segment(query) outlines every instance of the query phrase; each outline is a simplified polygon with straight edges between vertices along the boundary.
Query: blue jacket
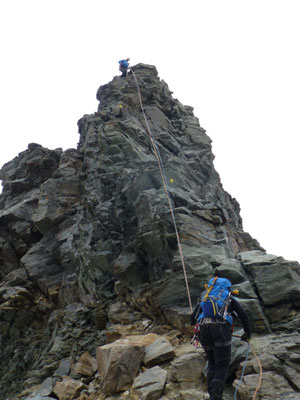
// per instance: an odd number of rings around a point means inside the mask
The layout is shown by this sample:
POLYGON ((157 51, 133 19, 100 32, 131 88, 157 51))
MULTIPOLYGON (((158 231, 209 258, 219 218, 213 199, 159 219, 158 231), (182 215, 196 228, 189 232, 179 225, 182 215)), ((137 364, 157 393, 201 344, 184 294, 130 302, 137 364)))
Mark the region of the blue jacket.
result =
POLYGON ((120 64, 122 68, 128 68, 129 64, 127 60, 120 60, 119 63, 120 64))

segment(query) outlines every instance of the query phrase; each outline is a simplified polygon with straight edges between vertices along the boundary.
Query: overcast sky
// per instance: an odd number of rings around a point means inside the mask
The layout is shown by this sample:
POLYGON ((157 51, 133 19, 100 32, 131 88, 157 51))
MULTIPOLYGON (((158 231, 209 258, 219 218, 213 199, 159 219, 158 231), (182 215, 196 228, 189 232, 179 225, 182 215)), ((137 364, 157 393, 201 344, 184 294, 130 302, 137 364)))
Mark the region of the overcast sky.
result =
POLYGON ((224 187, 240 204, 244 227, 270 253, 282 256, 290 260, 300 260, 298 232, 300 227, 299 161, 300 107, 300 0, 153 0, 149 1, 139 0, 11 0, 0 2, 1 72, 0 76, 1 130, 0 165, 5 163, 27 148, 28 143, 35 142, 52 149, 76 147, 78 140, 77 122, 83 115, 95 112, 97 108, 96 91, 100 85, 105 84, 118 74, 118 60, 130 56, 132 65, 141 62, 156 65, 161 78, 167 82, 175 97, 184 104, 193 106, 195 114, 213 141, 216 168, 220 175, 224 187))

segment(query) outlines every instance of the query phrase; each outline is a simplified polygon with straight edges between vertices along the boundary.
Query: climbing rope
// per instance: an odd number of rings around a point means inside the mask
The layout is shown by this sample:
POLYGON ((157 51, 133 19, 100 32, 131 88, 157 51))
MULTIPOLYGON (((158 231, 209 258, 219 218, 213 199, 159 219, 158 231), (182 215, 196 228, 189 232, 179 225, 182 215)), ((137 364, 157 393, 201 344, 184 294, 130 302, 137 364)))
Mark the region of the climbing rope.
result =
MULTIPOLYGON (((235 390, 234 395, 234 400, 236 400, 236 395, 239 387, 243 378, 245 369, 247 364, 249 352, 250 347, 254 355, 259 366, 260 373, 259 374, 259 380, 256 389, 252 398, 252 400, 256 400, 256 396, 261 385, 262 377, 262 365, 256 353, 252 344, 248 340, 248 347, 247 349, 245 363, 243 368, 240 380, 235 390)), ((234 337, 241 338, 241 336, 237 335, 231 335, 234 337)))
POLYGON ((234 394, 234 400, 237 400, 237 393, 240 385, 243 379, 245 370, 248 360, 249 353, 250 349, 250 344, 248 341, 248 345, 246 353, 245 363, 243 367, 240 379, 237 386, 236 387, 234 394))
POLYGON ((143 106, 140 88, 138 81, 134 72, 131 67, 131 71, 134 78, 137 90, 139 100, 141 109, 145 122, 146 126, 155 156, 156 156, 163 184, 164 189, 168 202, 173 222, 177 240, 184 276, 188 297, 190 309, 192 313, 192 305, 189 287, 185 265, 183 255, 182 248, 178 231, 177 227, 174 213, 171 200, 170 194, 167 187, 167 181, 162 161, 158 147, 156 143, 148 122, 143 106))
MULTIPOLYGON (((183 255, 181 243, 177 227, 173 208, 169 191, 167 187, 167 181, 162 161, 160 154, 159 149, 156 143, 148 122, 143 106, 139 83, 134 72, 131 67, 131 71, 135 81, 136 86, 141 109, 146 126, 155 156, 156 156, 161 175, 162 180, 164 189, 168 202, 173 222, 179 249, 185 281, 188 297, 190 308, 192 312, 192 305, 188 281, 186 271, 183 255)), ((248 341, 248 347, 246 353, 246 357, 244 366, 242 370, 241 377, 234 394, 234 400, 236 400, 237 392, 243 378, 248 359, 250 347, 259 365, 260 371, 259 381, 254 394, 252 400, 255 400, 258 391, 261 385, 262 375, 262 366, 251 343, 248 341)), ((225 232, 225 237, 222 239, 213 239, 200 234, 199 236, 202 236, 208 240, 216 242, 227 241, 227 236, 225 232)), ((240 337, 240 336, 233 335, 233 336, 240 337)))
POLYGON ((254 349, 252 344, 250 342, 250 346, 253 353, 256 359, 256 360, 258 363, 260 371, 259 381, 257 386, 253 397, 252 400, 255 400, 257 393, 261 385, 262 377, 262 365, 259 359, 258 358, 256 353, 254 349))

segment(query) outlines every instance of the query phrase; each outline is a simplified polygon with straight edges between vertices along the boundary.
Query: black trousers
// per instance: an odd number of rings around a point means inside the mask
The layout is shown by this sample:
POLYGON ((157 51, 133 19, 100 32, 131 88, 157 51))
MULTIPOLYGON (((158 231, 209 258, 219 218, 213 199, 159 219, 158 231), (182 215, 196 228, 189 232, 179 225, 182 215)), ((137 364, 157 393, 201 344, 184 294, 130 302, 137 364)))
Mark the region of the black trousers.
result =
MULTIPOLYGON (((231 344, 232 328, 227 322, 221 323, 216 322, 216 323, 205 324, 201 325, 199 339, 201 344, 205 351, 208 361, 208 371, 207 375, 208 389, 209 394, 213 393, 214 387, 217 385, 222 393, 226 380, 231 354, 231 344)), ((222 397, 212 397, 217 399, 222 397)))
POLYGON ((122 73, 121 77, 126 77, 127 75, 127 68, 122 68, 121 66, 120 70, 122 73))

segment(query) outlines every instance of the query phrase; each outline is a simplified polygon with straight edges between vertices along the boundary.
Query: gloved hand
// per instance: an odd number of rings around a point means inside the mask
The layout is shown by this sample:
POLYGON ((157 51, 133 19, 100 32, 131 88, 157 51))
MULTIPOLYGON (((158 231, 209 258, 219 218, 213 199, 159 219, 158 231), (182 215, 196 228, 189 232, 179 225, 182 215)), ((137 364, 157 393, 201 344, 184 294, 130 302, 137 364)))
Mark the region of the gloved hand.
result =
POLYGON ((251 338, 250 334, 246 332, 244 332, 244 333, 241 337, 241 341, 243 341, 248 342, 251 338))

